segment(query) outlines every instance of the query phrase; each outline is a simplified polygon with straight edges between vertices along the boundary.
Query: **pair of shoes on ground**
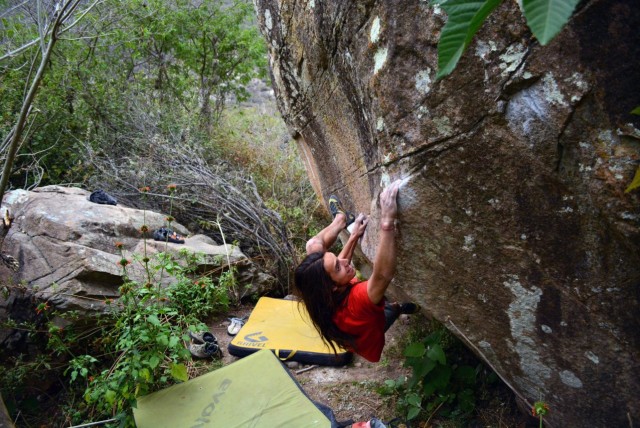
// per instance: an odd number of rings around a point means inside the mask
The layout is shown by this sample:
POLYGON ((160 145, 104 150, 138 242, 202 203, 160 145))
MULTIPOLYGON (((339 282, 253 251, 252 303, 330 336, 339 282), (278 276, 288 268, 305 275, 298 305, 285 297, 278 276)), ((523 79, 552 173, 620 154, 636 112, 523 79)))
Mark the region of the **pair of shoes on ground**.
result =
POLYGON ((351 225, 355 220, 355 215, 352 213, 347 211, 343 208, 341 203, 338 197, 332 194, 329 199, 329 211, 334 219, 338 213, 343 213, 346 217, 346 226, 344 227, 351 225))
POLYGON ((194 332, 190 331, 188 333, 192 340, 188 348, 188 349, 192 355, 197 358, 222 358, 222 350, 221 350, 216 337, 211 333, 207 331, 194 332))
POLYGON ((233 318, 229 318, 230 322, 230 325, 228 326, 227 331, 229 335, 234 336, 238 333, 244 324, 246 320, 246 317, 239 318, 237 317, 231 317, 233 318))
POLYGON ((173 243, 182 244, 185 242, 184 238, 180 235, 179 235, 171 229, 166 228, 162 227, 153 232, 153 239, 157 241, 169 242, 173 243))

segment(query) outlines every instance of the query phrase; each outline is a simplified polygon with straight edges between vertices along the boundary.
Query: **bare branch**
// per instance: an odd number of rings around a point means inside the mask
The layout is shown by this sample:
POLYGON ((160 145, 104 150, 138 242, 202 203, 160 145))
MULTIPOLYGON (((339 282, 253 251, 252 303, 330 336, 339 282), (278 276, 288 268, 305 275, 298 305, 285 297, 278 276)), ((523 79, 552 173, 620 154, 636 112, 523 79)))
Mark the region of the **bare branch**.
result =
POLYGON ((26 50, 32 46, 40 42, 40 38, 33 40, 18 48, 14 50, 7 53, 1 57, 0 58, 0 62, 1 62, 6 59, 10 58, 17 55, 26 50))
POLYGON ((0 18, 2 18, 5 16, 9 15, 15 10, 23 6, 29 2, 29 0, 26 0, 16 5, 0 14, 0 18))
MULTIPOLYGON (((220 243, 223 235, 218 230, 216 224, 220 224, 227 242, 237 241, 245 254, 272 262, 275 272, 283 284, 287 282, 294 250, 289 243, 283 221, 276 212, 267 208, 261 198, 251 177, 210 156, 206 149, 193 144, 176 134, 171 142, 160 136, 150 124, 154 122, 148 117, 138 117, 133 123, 140 127, 140 134, 136 136, 128 135, 109 136, 111 141, 120 141, 122 146, 112 144, 108 152, 96 153, 86 145, 87 158, 100 173, 98 179, 94 181, 94 187, 106 188, 123 203, 133 207, 150 209, 161 212, 168 212, 168 196, 162 192, 168 183, 177 184, 178 190, 173 199, 173 216, 193 232, 206 234, 220 243), (157 194, 147 193, 144 200, 138 192, 132 190, 148 185, 157 194)), ((146 114, 145 108, 133 114, 146 114)))
POLYGON ((32 81, 31 86, 24 100, 11 140, 7 156, 5 162, 0 181, 0 201, 2 201, 4 193, 8 183, 15 157, 17 152, 29 111, 30 111, 33 100, 42 80, 44 72, 56 42, 56 32, 62 23, 60 15, 53 23, 50 40, 43 54, 38 70, 32 81))
MULTIPOLYGON (((51 29, 47 29, 47 31, 43 32, 40 37, 31 41, 16 49, 7 53, 0 57, 0 62, 18 55, 33 46, 41 42, 51 35, 51 29), (41 37, 43 33, 45 37, 41 37)), ((94 0, 94 2, 81 12, 77 19, 69 24, 65 23, 65 27, 58 32, 58 39, 61 34, 66 33, 81 21, 87 13, 88 13, 97 5, 103 2, 105 0, 94 0)), ((69 11, 64 16, 58 15, 62 21, 66 20, 74 9, 64 9, 69 11)), ((73 8, 77 7, 79 1, 77 0, 73 8)), ((25 2, 21 5, 28 3, 29 2, 25 2)))

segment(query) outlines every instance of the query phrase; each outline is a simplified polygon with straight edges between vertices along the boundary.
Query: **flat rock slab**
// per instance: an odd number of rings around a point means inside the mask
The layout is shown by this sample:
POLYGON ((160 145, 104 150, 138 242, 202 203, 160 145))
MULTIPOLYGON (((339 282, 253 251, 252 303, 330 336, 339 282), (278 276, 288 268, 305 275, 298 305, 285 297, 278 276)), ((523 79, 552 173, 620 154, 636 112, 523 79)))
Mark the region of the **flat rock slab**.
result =
MULTIPOLYGON (((47 301, 56 308, 63 310, 100 311, 106 308, 105 300, 119 298, 118 288, 124 281, 120 261, 123 257, 132 263, 126 268, 128 277, 143 284, 148 280, 141 258, 145 255, 151 259, 155 254, 166 251, 175 255, 182 251, 204 255, 199 262, 200 271, 205 272, 231 264, 238 266, 240 282, 248 286, 243 288, 243 293, 265 293, 275 280, 271 277, 259 271, 237 246, 229 245, 218 245, 210 238, 203 235, 189 236, 189 230, 174 221, 169 227, 186 238, 184 244, 162 242, 151 239, 154 230, 166 226, 165 214, 119 206, 95 204, 88 200, 89 192, 81 189, 50 186, 30 191, 17 190, 7 193, 3 206, 15 219, 4 241, 3 250, 18 259, 21 267, 15 276, 8 274, 13 282, 25 284, 38 300, 47 301), (146 224, 149 232, 142 234, 141 227, 146 224), (121 251, 116 247, 116 243, 122 243, 121 251)), ((172 280, 166 273, 162 278, 153 278, 164 285, 172 280)))

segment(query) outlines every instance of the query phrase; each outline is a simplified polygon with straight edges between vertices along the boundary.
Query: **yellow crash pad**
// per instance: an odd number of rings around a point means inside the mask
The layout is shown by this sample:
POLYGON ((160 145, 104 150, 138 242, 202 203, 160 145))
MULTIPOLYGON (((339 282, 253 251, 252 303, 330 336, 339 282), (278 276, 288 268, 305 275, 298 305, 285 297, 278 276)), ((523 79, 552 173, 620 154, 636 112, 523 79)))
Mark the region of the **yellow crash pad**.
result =
POLYGON ((268 349, 274 352, 280 359, 312 364, 335 366, 347 364, 352 359, 352 354, 336 345, 337 354, 324 342, 310 320, 304 304, 296 301, 261 297, 245 324, 229 345, 228 350, 231 355, 243 357, 262 349, 268 349))

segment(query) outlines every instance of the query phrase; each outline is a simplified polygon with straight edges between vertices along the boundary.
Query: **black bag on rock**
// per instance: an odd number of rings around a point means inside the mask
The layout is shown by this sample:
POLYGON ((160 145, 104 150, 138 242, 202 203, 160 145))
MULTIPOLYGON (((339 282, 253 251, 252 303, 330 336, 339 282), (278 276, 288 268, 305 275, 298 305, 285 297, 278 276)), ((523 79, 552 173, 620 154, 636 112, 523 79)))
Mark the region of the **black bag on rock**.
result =
POLYGON ((91 193, 89 200, 94 203, 101 204, 113 205, 117 205, 117 200, 103 190, 99 189, 91 193))

